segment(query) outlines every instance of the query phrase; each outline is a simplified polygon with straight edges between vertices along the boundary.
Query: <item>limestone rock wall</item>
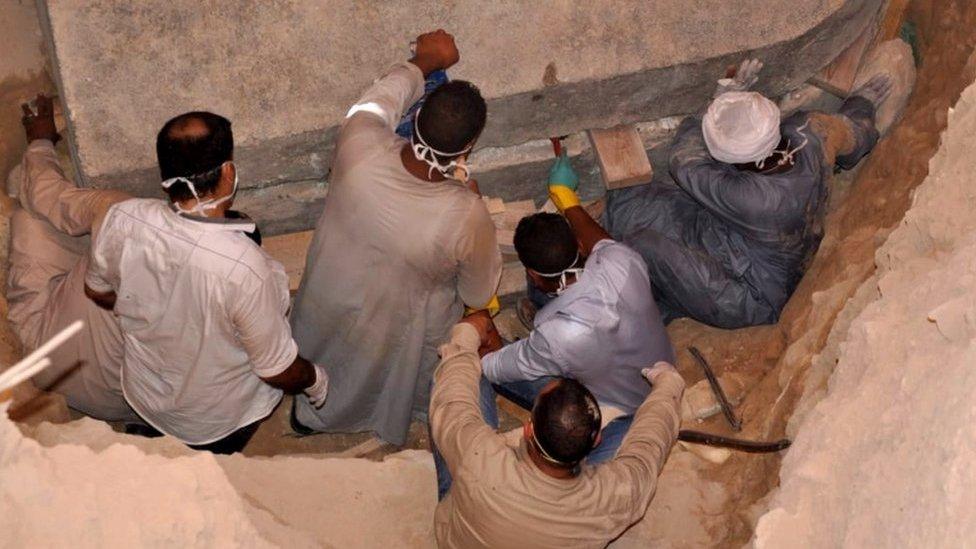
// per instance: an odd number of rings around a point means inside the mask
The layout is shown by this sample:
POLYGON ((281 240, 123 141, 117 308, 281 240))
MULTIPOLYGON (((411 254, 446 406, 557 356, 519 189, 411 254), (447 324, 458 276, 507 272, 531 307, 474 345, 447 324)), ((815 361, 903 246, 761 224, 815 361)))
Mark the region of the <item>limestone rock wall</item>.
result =
MULTIPOLYGON (((349 104, 389 65, 408 56, 408 42, 421 31, 441 27, 456 34, 463 60, 450 75, 479 83, 489 103, 489 123, 480 146, 507 146, 593 127, 652 120, 701 108, 725 68, 749 53, 767 62, 760 89, 773 95, 792 89, 833 58, 869 24, 883 0, 709 0, 690 3, 683 0, 566 2, 360 2, 353 0, 314 2, 295 0, 226 2, 189 0, 39 0, 74 138, 74 153, 83 178, 91 185, 124 188, 141 195, 158 195, 153 147, 156 130, 171 116, 190 109, 210 109, 234 120, 243 187, 242 199, 272 233, 310 227, 324 192, 336 129, 349 104)), ((509 199, 528 194, 523 188, 538 170, 515 166, 490 184, 493 193, 509 199)))

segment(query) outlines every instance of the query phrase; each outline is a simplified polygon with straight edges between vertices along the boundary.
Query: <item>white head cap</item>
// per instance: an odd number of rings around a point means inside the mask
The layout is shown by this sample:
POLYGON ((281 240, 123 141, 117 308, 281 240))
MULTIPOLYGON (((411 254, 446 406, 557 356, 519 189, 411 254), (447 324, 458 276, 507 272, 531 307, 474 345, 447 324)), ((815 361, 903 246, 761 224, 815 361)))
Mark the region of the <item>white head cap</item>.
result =
POLYGON ((718 161, 728 163, 739 163, 758 162, 768 157, 780 142, 780 111, 775 103, 756 92, 727 92, 715 98, 709 106, 702 122, 703 135, 710 154, 718 161))

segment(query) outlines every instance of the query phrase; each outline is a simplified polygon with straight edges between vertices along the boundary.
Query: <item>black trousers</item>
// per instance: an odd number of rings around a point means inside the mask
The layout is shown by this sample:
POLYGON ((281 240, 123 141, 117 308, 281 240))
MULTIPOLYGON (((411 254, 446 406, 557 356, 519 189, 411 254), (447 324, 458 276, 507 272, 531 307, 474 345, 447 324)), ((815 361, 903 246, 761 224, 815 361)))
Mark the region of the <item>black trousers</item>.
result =
MULTIPOLYGON (((187 445, 194 450, 207 451, 216 454, 232 454, 242 451, 255 433, 261 421, 258 421, 241 428, 221 439, 211 443, 203 445, 187 445)), ((129 424, 125 426, 125 432, 129 434, 143 436, 149 438, 161 437, 163 434, 151 426, 139 424, 129 424)))

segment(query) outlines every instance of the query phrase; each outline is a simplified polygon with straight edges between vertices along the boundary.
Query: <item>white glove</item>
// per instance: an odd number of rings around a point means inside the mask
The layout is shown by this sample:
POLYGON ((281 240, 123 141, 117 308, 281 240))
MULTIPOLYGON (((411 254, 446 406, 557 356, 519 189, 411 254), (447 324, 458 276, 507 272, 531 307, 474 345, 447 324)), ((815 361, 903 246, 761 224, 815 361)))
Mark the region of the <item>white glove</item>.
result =
POLYGON ((730 78, 723 78, 718 80, 718 85, 713 96, 713 98, 727 92, 738 91, 748 91, 758 80, 758 75, 764 63, 757 59, 745 59, 740 65, 734 77, 730 78))
POLYGON ((312 363, 316 375, 314 383, 310 386, 304 389, 304 393, 309 399, 310 404, 317 409, 321 408, 325 403, 328 393, 329 378, 324 366, 318 364, 312 363))
POLYGON ((648 382, 653 386, 656 379, 668 372, 680 375, 673 365, 664 361, 659 361, 651 367, 642 369, 641 373, 648 382))

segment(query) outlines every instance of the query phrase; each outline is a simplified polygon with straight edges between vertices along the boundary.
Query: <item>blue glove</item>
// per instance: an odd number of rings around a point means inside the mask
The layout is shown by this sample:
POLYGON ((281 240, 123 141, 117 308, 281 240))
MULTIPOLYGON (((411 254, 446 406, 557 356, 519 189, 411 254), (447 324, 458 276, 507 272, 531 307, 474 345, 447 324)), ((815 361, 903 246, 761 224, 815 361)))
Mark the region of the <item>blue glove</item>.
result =
POLYGON ((564 151, 550 169, 548 181, 548 187, 550 198, 559 211, 562 212, 572 207, 581 205, 579 199, 576 193, 576 189, 578 188, 579 178, 572 166, 566 152, 564 151))
POLYGON ((573 191, 578 189, 579 178, 571 164, 565 149, 560 156, 555 161, 549 171, 548 183, 550 186, 557 185, 566 187, 573 191))

